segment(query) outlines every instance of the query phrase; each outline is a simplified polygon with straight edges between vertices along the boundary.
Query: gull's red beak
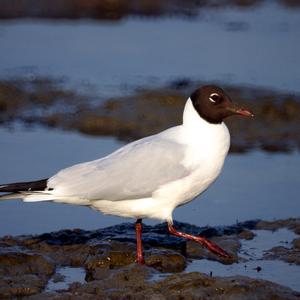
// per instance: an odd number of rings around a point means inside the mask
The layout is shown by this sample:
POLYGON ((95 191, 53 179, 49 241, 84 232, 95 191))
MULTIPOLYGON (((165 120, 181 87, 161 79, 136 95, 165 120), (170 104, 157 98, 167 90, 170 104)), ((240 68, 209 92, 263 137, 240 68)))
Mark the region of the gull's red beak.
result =
POLYGON ((243 116, 250 117, 254 117, 254 114, 249 110, 242 108, 240 108, 235 105, 227 107, 227 110, 231 112, 233 114, 241 115, 243 116))
POLYGON ((251 111, 241 108, 239 109, 238 109, 234 112, 237 114, 248 117, 254 117, 254 115, 251 111))

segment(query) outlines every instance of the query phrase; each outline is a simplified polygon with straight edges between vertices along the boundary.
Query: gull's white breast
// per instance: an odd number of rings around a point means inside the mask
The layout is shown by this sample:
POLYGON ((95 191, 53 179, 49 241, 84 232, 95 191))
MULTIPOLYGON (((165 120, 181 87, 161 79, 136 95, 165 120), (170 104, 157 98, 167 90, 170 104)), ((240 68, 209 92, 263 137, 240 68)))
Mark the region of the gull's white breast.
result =
POLYGON ((189 175, 183 178, 165 185, 155 192, 153 198, 169 198, 175 207, 186 203, 207 189, 216 179, 220 173, 229 149, 230 143, 230 137, 228 129, 224 123, 218 124, 211 124, 201 119, 194 109, 190 100, 187 101, 184 113, 184 122, 177 134, 178 141, 180 141, 186 145, 186 150, 183 165, 191 171, 189 175))

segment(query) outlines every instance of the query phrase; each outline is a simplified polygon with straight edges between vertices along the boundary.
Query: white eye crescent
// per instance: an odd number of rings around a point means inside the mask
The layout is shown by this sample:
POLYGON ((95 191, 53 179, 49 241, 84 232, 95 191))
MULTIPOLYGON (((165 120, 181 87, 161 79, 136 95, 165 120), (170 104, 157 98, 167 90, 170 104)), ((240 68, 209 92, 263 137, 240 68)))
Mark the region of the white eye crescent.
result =
POLYGON ((209 100, 214 103, 217 103, 220 99, 220 95, 217 93, 213 93, 209 96, 209 100))

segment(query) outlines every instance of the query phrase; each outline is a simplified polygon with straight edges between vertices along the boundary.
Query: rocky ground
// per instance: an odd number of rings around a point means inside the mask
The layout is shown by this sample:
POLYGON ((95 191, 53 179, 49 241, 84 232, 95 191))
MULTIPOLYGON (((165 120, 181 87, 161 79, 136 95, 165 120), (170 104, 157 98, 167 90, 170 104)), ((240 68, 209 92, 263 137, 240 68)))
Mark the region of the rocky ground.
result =
MULTIPOLYGON (((187 79, 177 80, 161 88, 135 89, 126 96, 115 97, 101 100, 97 92, 80 92, 68 87, 63 80, 55 80, 47 78, 34 78, 32 79, 17 79, 0 81, 0 126, 10 126, 16 122, 20 122, 29 126, 37 124, 67 130, 78 131, 85 134, 114 136, 122 140, 128 141, 143 137, 181 123, 184 104, 187 97, 195 88, 204 83, 194 82, 187 79)), ((223 86, 234 101, 252 109, 255 115, 255 119, 241 118, 230 118, 226 121, 230 129, 232 140, 231 152, 241 152, 257 148, 270 152, 283 151, 290 151, 300 147, 300 94, 281 93, 269 90, 239 86, 223 86)))
POLYGON ((19 297, 23 299, 300 299, 300 294, 286 287, 268 281, 241 276, 223 277, 216 277, 213 273, 205 274, 198 272, 183 272, 191 261, 204 259, 215 260, 222 264, 233 264, 239 262, 248 263, 240 255, 239 251, 244 240, 250 240, 254 238, 253 230, 268 230, 275 231, 281 228, 287 228, 295 233, 298 237, 293 240, 291 248, 281 246, 270 249, 265 249, 264 259, 275 260, 282 260, 296 265, 300 265, 300 219, 289 219, 271 222, 261 221, 251 221, 220 228, 205 227, 201 228, 183 223, 175 223, 175 226, 184 231, 205 236, 216 242, 233 255, 233 259, 227 260, 218 258, 194 242, 187 242, 169 235, 165 223, 154 226, 144 226, 143 240, 145 251, 146 264, 142 266, 135 264, 135 234, 133 224, 124 224, 93 231, 86 231, 78 229, 70 230, 65 230, 34 236, 7 236, 0 239, 0 299, 19 297), (73 282, 66 288, 54 291, 46 287, 49 281, 57 282, 64 281, 64 277, 59 274, 58 270, 63 267, 83 268, 86 279, 82 282, 73 282))

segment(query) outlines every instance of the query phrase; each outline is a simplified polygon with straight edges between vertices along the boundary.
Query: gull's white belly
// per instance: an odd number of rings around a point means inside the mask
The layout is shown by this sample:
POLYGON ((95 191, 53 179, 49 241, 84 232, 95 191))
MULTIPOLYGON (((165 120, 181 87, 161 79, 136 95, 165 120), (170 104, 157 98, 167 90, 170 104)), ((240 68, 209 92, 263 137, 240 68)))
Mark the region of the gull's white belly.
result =
POLYGON ((135 199, 131 199, 119 201, 100 200, 91 202, 92 207, 106 214, 116 215, 124 217, 139 218, 151 218, 170 221, 172 220, 172 211, 178 206, 186 204, 207 189, 212 182, 216 179, 220 172, 222 166, 220 164, 219 168, 210 169, 210 172, 206 173, 207 177, 203 177, 203 172, 198 172, 196 171, 190 175, 180 180, 166 184, 153 193, 152 198, 135 199))

